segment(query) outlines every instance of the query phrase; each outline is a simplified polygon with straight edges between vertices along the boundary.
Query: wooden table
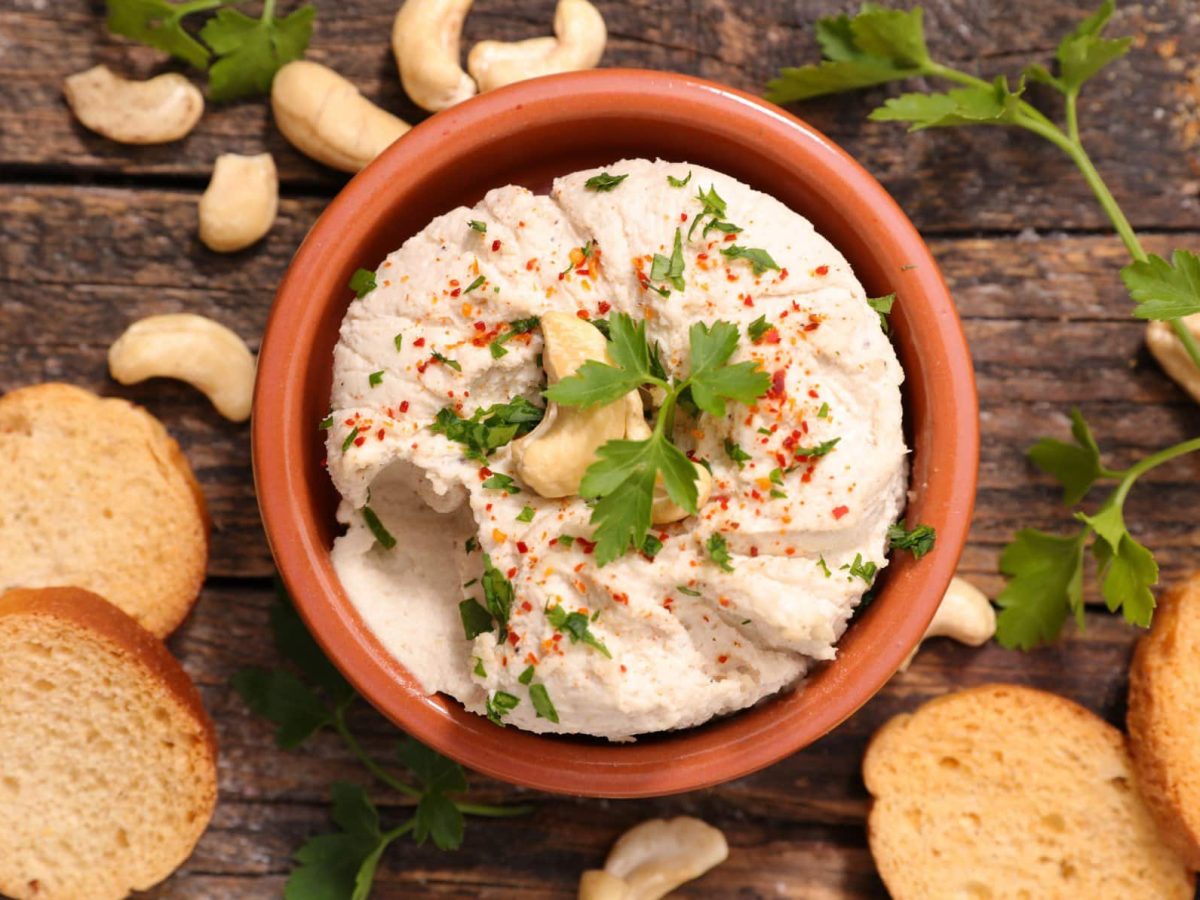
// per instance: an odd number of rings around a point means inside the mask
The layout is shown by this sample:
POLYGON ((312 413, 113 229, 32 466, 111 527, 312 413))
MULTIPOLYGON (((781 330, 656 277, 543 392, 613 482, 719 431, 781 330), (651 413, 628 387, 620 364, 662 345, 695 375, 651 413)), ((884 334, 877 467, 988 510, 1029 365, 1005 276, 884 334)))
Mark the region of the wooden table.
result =
MULTIPOLYGON (((62 77, 101 61, 135 74, 156 70, 156 56, 104 33, 101 2, 0 0, 0 390, 60 379, 143 403, 180 439, 204 487, 215 523, 210 577, 194 613, 169 643, 201 688, 221 741, 220 805, 190 862, 153 896, 209 898, 279 896, 295 850, 306 837, 326 828, 330 782, 366 776, 332 734, 293 754, 274 748, 269 724, 249 714, 228 683, 236 669, 275 663, 267 628, 272 568, 253 499, 247 427, 228 424, 187 386, 159 381, 124 390, 106 377, 105 349, 130 321, 147 314, 186 311, 214 316, 256 345, 276 286, 301 237, 345 179, 299 155, 275 132, 263 101, 212 109, 184 143, 142 149, 119 146, 81 129, 70 117, 59 92, 62 77), (196 238, 196 203, 218 152, 273 152, 283 181, 279 220, 265 242, 233 257, 212 254, 196 238)), ((998 128, 904 135, 902 128, 864 121, 883 91, 805 104, 799 112, 849 150, 883 181, 930 241, 955 294, 974 353, 982 408, 983 442, 977 514, 961 570, 990 592, 998 591, 997 552, 1019 526, 1065 527, 1056 491, 1026 463, 1023 452, 1036 434, 1065 435, 1070 405, 1081 405, 1115 465, 1198 432, 1200 414, 1148 358, 1116 272, 1126 256, 1082 181, 1066 158, 1035 138, 998 128)), ((472 797, 484 802, 533 800, 536 814, 511 821, 469 821, 465 846, 455 854, 398 844, 384 859, 374 896, 572 897, 580 870, 598 865, 615 835, 645 817, 688 813, 723 827, 732 845, 730 861, 682 893, 694 897, 875 897, 885 892, 872 867, 863 824, 868 803, 858 768, 867 737, 891 715, 959 686, 1004 679, 1054 689, 1121 724, 1132 629, 1102 613, 1092 613, 1085 633, 1033 654, 936 642, 853 719, 813 747, 759 774, 717 789, 660 800, 613 802, 542 797, 473 776, 472 797)), ((1192 0, 1154 0, 1122 12, 1115 31, 1137 35, 1136 51, 1087 88, 1081 109, 1085 141, 1152 251, 1200 247, 1200 18, 1192 0)), ((757 91, 779 66, 816 59, 811 24, 817 16, 852 7, 852 0, 598 0, 611 29, 605 64, 674 69, 757 91)), ((1056 41, 1092 4, 1083 0, 925 0, 932 49, 943 58, 1014 74, 1030 57, 1049 59, 1056 41)), ((402 96, 386 39, 397 0, 321 0, 310 57, 334 65, 379 103, 414 121, 419 112, 402 96)), ((1137 536, 1156 551, 1168 584, 1200 563, 1193 512, 1200 504, 1195 459, 1156 470, 1137 491, 1127 511, 1137 536)), ((466 24, 467 38, 532 36, 548 29, 554 0, 480 1, 466 24)), ((389 753, 399 733, 379 716, 364 711, 357 721, 373 751, 389 753)), ((403 814, 404 799, 371 785, 387 816, 403 814)))

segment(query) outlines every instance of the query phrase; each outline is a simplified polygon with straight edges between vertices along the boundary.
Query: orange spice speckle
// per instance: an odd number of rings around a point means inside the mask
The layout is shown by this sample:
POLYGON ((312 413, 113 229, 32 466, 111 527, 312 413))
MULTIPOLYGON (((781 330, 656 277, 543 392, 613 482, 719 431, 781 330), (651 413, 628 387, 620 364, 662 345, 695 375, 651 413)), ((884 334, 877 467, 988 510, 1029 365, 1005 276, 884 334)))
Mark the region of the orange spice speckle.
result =
POLYGON ((493 528, 492 539, 498 544, 502 544, 506 542, 507 538, 507 534, 501 530, 493 528))

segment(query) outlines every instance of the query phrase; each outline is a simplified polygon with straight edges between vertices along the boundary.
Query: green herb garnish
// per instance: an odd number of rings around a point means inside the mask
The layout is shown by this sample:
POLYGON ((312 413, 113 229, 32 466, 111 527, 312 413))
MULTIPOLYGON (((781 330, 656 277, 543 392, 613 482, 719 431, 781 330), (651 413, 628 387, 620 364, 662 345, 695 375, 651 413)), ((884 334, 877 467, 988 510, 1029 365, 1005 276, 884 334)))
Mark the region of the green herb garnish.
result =
POLYGON ((607 172, 602 172, 601 174, 588 178, 585 183, 585 188, 592 191, 601 192, 607 192, 612 190, 629 177, 628 174, 617 175, 615 176, 607 172))
POLYGON ((731 563, 732 558, 727 546, 726 538, 719 533, 714 533, 707 541, 706 546, 710 559, 726 572, 731 572, 735 569, 731 563))
POLYGON ((558 631, 568 635, 572 644, 581 642, 592 647, 606 657, 611 659, 611 654, 605 645, 591 633, 589 626, 589 619, 584 613, 576 612, 567 613, 561 604, 546 608, 545 613, 549 624, 558 631))
POLYGON ((484 572, 481 581, 487 609, 499 626, 498 642, 503 643, 507 638, 507 628, 514 596, 513 585, 500 570, 494 567, 489 554, 483 553, 484 572))
POLYGON ((471 229, 477 231, 477 232, 486 234, 488 228, 487 223, 479 220, 470 220, 468 224, 471 229))
POLYGON ((850 564, 841 566, 842 570, 849 569, 848 578, 852 578, 857 577, 866 582, 868 586, 872 584, 878 571, 878 567, 876 563, 872 561, 864 561, 861 553, 856 553, 854 561, 850 564))
POLYGON ((897 295, 893 293, 877 298, 868 298, 867 302, 870 307, 877 312, 881 323, 881 327, 885 334, 890 333, 890 320, 889 318, 897 295))
POLYGON ((386 528, 373 510, 368 506, 364 506, 360 511, 364 520, 378 543, 386 549, 393 549, 396 545, 396 539, 386 528))
POLYGON ((529 523, 534 519, 535 511, 532 506, 525 505, 515 518, 518 522, 529 523))
POLYGON ((482 275, 479 275, 464 289, 463 294, 469 293, 486 283, 486 277, 482 275))
POLYGON ((399 333, 394 336, 394 344, 395 348, 398 352, 402 351, 403 341, 403 334, 399 333))
POLYGON ((738 444, 732 440, 732 438, 726 437, 723 443, 724 449, 728 457, 737 464, 739 469, 743 468, 745 463, 751 460, 752 456, 748 453, 738 444))
POLYGON ((650 559, 653 560, 662 549, 664 545, 662 541, 656 536, 652 534, 647 534, 643 540, 640 552, 650 559))
POLYGON ((520 487, 516 485, 514 479, 509 475, 502 473, 494 473, 483 481, 481 486, 486 489, 501 490, 511 495, 521 492, 520 487))
POLYGON ((764 314, 750 323, 747 329, 747 333, 753 343, 759 343, 765 335, 776 327, 773 323, 768 323, 764 314))
POLYGON ((383 377, 385 373, 385 370, 380 370, 369 374, 369 384, 371 387, 375 387, 382 383, 383 377))
POLYGON ((530 665, 520 673, 517 680, 521 684, 527 686, 532 683, 532 681, 535 675, 535 666, 530 665))
POLYGON ((702 593, 684 585, 677 585, 676 590, 686 595, 694 597, 700 597, 702 593))
POLYGON ((496 691, 488 697, 485 703, 485 710, 488 719, 494 723, 503 727, 501 719, 519 705, 519 698, 509 693, 502 691, 496 691))
POLYGON ((430 427, 433 432, 442 434, 452 441, 462 444, 467 458, 485 462, 490 453, 532 430, 541 420, 546 412, 543 408, 535 406, 523 397, 517 396, 507 403, 494 405, 476 410, 469 419, 462 418, 452 407, 446 407, 439 411, 430 427))
POLYGON ((342 444, 341 449, 343 453, 347 452, 350 447, 359 435, 359 427, 355 426, 347 435, 342 444))
POLYGON ((687 176, 682 180, 668 174, 667 179, 670 186, 676 188, 681 188, 686 186, 690 182, 693 173, 689 170, 687 176))
POLYGON ((348 284, 349 289, 355 293, 357 299, 360 299, 377 288, 375 273, 366 269, 360 268, 355 270, 348 284))
POLYGON ((682 236, 680 228, 676 228, 674 236, 673 252, 669 258, 660 254, 655 254, 653 258, 650 276, 652 281, 669 282, 674 289, 682 292, 686 286, 683 278, 684 262, 682 251, 682 236))
POLYGON ((544 685, 539 683, 529 686, 529 695, 535 709, 537 717, 544 718, 556 724, 559 722, 559 717, 544 685))
MULTIPOLYGON (((492 616, 476 599, 468 598, 459 603, 460 618, 463 626, 465 639, 472 640, 480 634, 492 631, 494 627, 492 616)), ((477 672, 481 666, 477 664, 477 672)))
POLYGON ((431 358, 435 361, 445 365, 461 373, 462 369, 461 364, 456 360, 449 358, 435 350, 431 353, 431 358))
POLYGON ((332 428, 334 421, 333 413, 321 420, 318 426, 320 430, 328 430, 332 428))
POLYGON ((728 247, 721 248, 720 253, 730 260, 744 259, 750 263, 754 275, 760 275, 769 270, 779 271, 781 269, 764 249, 743 247, 735 244, 728 247))
POLYGON ((927 525, 919 524, 911 530, 906 529, 902 523, 896 523, 889 527, 887 534, 890 548, 894 550, 908 550, 916 559, 920 559, 934 548, 936 539, 935 529, 927 525))
POLYGON ((508 323, 510 330, 500 335, 489 344, 489 350, 493 358, 501 358, 509 352, 502 346, 517 335, 531 331, 539 325, 540 319, 537 315, 527 318, 515 320, 508 323))

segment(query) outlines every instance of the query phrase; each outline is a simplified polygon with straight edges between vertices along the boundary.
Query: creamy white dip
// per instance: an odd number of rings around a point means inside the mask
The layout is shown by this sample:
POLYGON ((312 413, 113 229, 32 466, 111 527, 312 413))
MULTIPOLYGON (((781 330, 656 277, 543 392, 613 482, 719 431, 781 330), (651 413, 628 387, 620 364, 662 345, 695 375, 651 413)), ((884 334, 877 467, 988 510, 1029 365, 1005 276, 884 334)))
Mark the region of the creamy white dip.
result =
MULTIPOLYGON (((802 217, 776 200, 718 172, 689 164, 625 159, 602 170, 627 179, 607 192, 584 187, 599 168, 560 177, 547 197, 513 185, 493 190, 478 205, 445 213, 387 257, 375 274, 377 287, 349 306, 335 351, 328 463, 348 532, 334 543, 333 562, 348 595, 371 630, 429 693, 445 692, 480 714, 498 691, 519 699, 502 721, 535 732, 583 733, 612 739, 691 726, 750 705, 799 681, 813 660, 829 660, 876 567, 886 566, 887 530, 902 509, 906 477, 898 360, 847 260, 802 217), (772 391, 751 407, 733 402, 724 418, 678 416, 675 443, 711 465, 714 492, 698 515, 653 530, 664 546, 653 560, 632 553, 599 568, 588 544, 590 507, 578 497, 544 499, 525 486, 518 494, 482 486, 488 474, 455 443, 429 428, 439 410, 450 405, 463 416, 519 395, 543 406, 539 330, 505 342, 506 354, 496 359, 488 346, 512 321, 562 309, 595 319, 622 311, 645 321, 669 371, 678 374, 687 366, 689 325, 721 319, 739 324, 743 336, 731 361, 756 360, 774 377, 772 391), (653 254, 671 255, 674 233, 702 209, 696 191, 713 187, 724 200, 737 245, 765 249, 781 269, 755 276, 748 261, 719 254, 732 243, 718 230, 684 243, 686 289, 664 297, 645 285, 653 254), (481 594, 482 553, 513 583, 514 599, 508 639, 499 645, 495 630, 466 640, 458 603, 481 594), (544 613, 548 603, 596 617, 588 626, 612 658, 554 629, 544 613), (538 714, 522 675, 530 668, 556 709, 558 724, 538 714), (717 532, 727 540, 733 572, 712 562, 705 542, 717 532), (397 544, 381 546, 360 511, 368 504, 397 544), (592 241, 599 265, 571 266, 571 252, 592 241), (831 450, 795 466, 796 451, 835 440, 831 450), (762 315, 776 330, 753 343, 746 328, 762 315), (726 450, 727 439, 750 456, 739 465, 726 450), (586 538, 564 546, 563 535, 586 538)), ((506 446, 488 457, 488 471, 516 476, 506 446)))

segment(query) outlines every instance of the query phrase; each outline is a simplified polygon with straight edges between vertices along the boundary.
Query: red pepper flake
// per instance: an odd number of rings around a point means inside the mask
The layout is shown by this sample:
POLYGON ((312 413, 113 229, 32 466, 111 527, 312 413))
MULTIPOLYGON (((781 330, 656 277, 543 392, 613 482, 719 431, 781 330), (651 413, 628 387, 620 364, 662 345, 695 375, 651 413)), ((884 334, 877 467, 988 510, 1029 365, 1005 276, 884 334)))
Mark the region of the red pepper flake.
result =
POLYGON ((406 413, 409 408, 409 401, 405 400, 400 402, 399 408, 400 413, 406 413))
POLYGON ((739 280, 737 275, 736 275, 731 271, 727 271, 726 277, 728 282, 735 282, 739 280))
POLYGON ((354 446, 361 447, 365 443, 366 439, 366 435, 360 435, 354 439, 354 446))
POLYGON ((688 214, 685 212, 681 212, 680 217, 680 221, 685 223, 688 219, 688 214))
POLYGON ((531 612, 533 608, 531 603, 528 601, 523 601, 521 605, 521 609, 526 612, 531 612))
POLYGON ((725 235, 724 240, 726 242, 731 242, 737 239, 737 233, 733 233, 725 235))
POLYGON ((589 320, 590 316, 586 309, 581 309, 576 312, 577 317, 583 320, 589 320))
POLYGON ((726 597, 720 597, 718 601, 721 606, 727 609, 731 604, 730 600, 726 597))
POLYGON ((450 297, 458 297, 461 293, 461 288, 454 288, 450 293, 450 297))
POLYGON ((788 269, 785 267, 783 267, 777 279, 780 281, 786 280, 789 274, 788 269))
POLYGON ((623 664, 620 665, 620 670, 623 674, 627 672, 627 667, 623 664))
POLYGON ((507 570, 506 577, 510 579, 514 578, 516 575, 518 570, 516 567, 512 567, 507 570))
POLYGON ((538 662, 538 658, 533 652, 529 652, 525 658, 525 662, 530 665, 536 665, 538 662))
POLYGON ((819 399, 819 393, 814 389, 810 388, 807 393, 810 398, 815 399, 819 399))
POLYGON ((537 263, 537 258, 532 258, 526 261, 525 267, 527 271, 532 271, 537 263))
POLYGON ((552 638, 552 641, 556 642, 561 641, 562 637, 562 633, 555 633, 552 638))
POLYGON ((426 343, 424 337, 421 337, 416 339, 412 344, 416 347, 424 347, 426 343))
POLYGON ((516 545, 519 553, 524 554, 528 552, 528 545, 523 541, 518 541, 516 545))
POLYGON ((808 322, 804 327, 804 332, 812 332, 816 330, 820 327, 820 322, 808 322))
POLYGON ((482 332, 486 331, 487 326, 483 321, 478 321, 472 324, 476 331, 482 332))
POLYGON ((843 505, 835 508, 832 510, 832 514, 835 519, 839 520, 849 512, 849 508, 843 505))
POLYGON ((763 341, 768 344, 779 344, 781 341, 781 337, 777 328, 772 327, 769 331, 766 332, 763 338, 763 341))
POLYGON ((381 427, 377 432, 377 440, 381 441, 384 440, 386 434, 385 429, 381 427))
POLYGON ((794 547, 786 547, 784 551, 786 556, 793 556, 796 551, 794 547))
POLYGON ((666 609, 671 609, 674 602, 674 598, 668 596, 663 600, 662 606, 666 609))
POLYGON ((728 656, 724 654, 718 656, 717 660, 719 664, 724 664, 728 661, 728 656))
POLYGON ((751 295, 747 294, 743 299, 743 304, 745 307, 752 308, 754 307, 754 303, 751 295))
POLYGON ((611 304, 607 301, 601 301, 598 305, 598 310, 601 315, 605 315, 609 312, 611 308, 611 304))
POLYGON ((623 605, 628 605, 629 599, 628 594, 621 592, 617 592, 612 595, 614 601, 623 605))
POLYGON ((786 396, 786 368, 777 370, 773 373, 771 381, 771 387, 768 392, 767 396, 772 399, 783 400, 786 396))
POLYGON ((596 543, 585 538, 577 537, 575 542, 580 545, 581 548, 585 554, 592 554, 596 546, 596 543))
POLYGON ((484 466, 478 470, 478 476, 481 481, 485 480, 493 474, 491 470, 488 467, 484 466))
POLYGON ((501 241, 498 239, 492 241, 491 248, 492 252, 499 251, 501 247, 501 241))
POLYGON ((509 643, 515 647, 519 644, 520 640, 520 636, 514 631, 510 631, 508 637, 509 643))
POLYGON ((759 556, 759 549, 755 546, 750 546, 750 556, 753 558, 759 556))
POLYGON ((814 271, 816 276, 824 276, 828 274, 829 270, 829 265, 822 265, 817 267, 814 271))

